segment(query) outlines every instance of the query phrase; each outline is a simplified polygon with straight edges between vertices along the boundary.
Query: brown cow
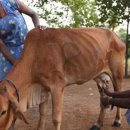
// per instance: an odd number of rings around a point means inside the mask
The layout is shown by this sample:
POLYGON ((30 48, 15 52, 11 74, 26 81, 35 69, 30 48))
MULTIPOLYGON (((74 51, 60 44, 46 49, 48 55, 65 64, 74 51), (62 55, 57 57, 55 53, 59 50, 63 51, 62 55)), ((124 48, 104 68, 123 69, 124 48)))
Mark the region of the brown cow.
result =
MULTIPOLYGON (((90 80, 95 79, 99 87, 105 80, 107 80, 105 72, 112 76, 113 82, 114 90, 117 91, 121 90, 122 86, 123 74, 123 69, 125 46, 123 42, 117 37, 115 33, 107 29, 95 28, 89 28, 67 29, 60 29, 48 28, 44 30, 37 28, 30 31, 27 36, 25 43, 24 51, 19 59, 6 77, 7 78, 0 83, 0 130, 12 130, 16 119, 19 118, 27 122, 23 114, 25 110, 33 105, 40 104, 39 106, 40 118, 38 126, 38 130, 44 130, 45 120, 44 116, 46 115, 47 105, 48 99, 50 94, 52 98, 52 116, 54 125, 56 130, 60 130, 61 123, 62 107, 64 92, 64 88, 72 84, 81 84, 90 80), (38 84, 41 86, 35 85, 31 84, 38 84)), ((97 123, 90 129, 95 130, 99 129, 103 124, 103 120, 105 112, 103 106, 101 106, 101 111, 97 123)), ((120 111, 121 110, 117 109, 115 123, 120 124, 120 111)))

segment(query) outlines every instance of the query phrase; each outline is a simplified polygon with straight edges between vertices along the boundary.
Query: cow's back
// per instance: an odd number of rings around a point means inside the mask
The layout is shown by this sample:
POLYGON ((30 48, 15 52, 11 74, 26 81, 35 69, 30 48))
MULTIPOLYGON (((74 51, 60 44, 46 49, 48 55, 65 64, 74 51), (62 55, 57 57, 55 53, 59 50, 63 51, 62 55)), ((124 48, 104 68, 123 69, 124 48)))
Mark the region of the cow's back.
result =
POLYGON ((36 68, 40 68, 38 73, 43 72, 45 76, 46 75, 55 72, 53 71, 58 71, 62 73, 64 73, 67 84, 84 82, 89 80, 91 79, 101 71, 104 69, 103 66, 100 65, 102 61, 109 60, 105 58, 107 54, 110 50, 113 50, 117 52, 121 50, 124 46, 122 42, 119 39, 114 33, 107 29, 94 28, 90 28, 68 29, 57 29, 49 28, 44 30, 36 29, 32 30, 29 35, 30 35, 32 39, 30 45, 34 49, 35 47, 35 56, 33 56, 37 62, 33 63, 35 69, 36 68), (41 64, 43 65, 42 68, 41 68, 41 64))

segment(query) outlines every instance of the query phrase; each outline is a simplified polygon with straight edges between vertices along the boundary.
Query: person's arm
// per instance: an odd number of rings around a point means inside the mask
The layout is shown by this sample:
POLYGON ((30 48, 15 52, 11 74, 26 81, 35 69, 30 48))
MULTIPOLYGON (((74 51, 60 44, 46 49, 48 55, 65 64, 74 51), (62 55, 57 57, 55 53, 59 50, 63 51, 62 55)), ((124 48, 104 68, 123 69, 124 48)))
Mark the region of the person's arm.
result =
POLYGON ((36 12, 23 3, 22 1, 18 0, 17 1, 19 5, 19 10, 20 12, 25 14, 31 17, 35 27, 39 26, 40 25, 39 18, 36 12))
POLYGON ((130 90, 123 91, 117 92, 110 92, 108 88, 108 86, 103 86, 102 88, 104 92, 107 96, 101 97, 101 102, 105 107, 109 107, 107 106, 112 105, 112 109, 114 105, 115 106, 123 108, 130 108, 130 90))
POLYGON ((103 97, 101 97, 101 103, 105 106, 103 107, 107 107, 107 109, 109 105, 116 106, 118 107, 130 109, 130 98, 112 98, 105 96, 103 97))
POLYGON ((13 64, 17 61, 16 60, 12 55, 10 51, 5 45, 1 39, 0 40, 0 53, 1 51, 3 55, 9 60, 11 64, 13 64))
POLYGON ((130 90, 121 91, 119 92, 110 92, 108 88, 108 86, 102 88, 105 94, 108 96, 115 98, 130 98, 130 90))
POLYGON ((114 98, 130 98, 130 90, 126 90, 126 91, 115 92, 111 92, 111 96, 114 98))

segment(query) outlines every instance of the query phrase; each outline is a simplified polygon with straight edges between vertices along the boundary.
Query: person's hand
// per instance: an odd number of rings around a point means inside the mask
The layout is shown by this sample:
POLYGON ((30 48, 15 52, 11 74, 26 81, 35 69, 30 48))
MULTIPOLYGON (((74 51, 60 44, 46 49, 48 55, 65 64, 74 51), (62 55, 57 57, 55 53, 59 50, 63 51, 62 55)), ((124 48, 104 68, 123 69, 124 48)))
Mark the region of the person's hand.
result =
POLYGON ((47 27, 48 26, 38 25, 37 27, 42 30, 45 30, 47 27))
POLYGON ((106 108, 109 108, 109 104, 110 106, 109 102, 110 98, 107 96, 103 96, 102 98, 101 96, 101 101, 102 105, 106 108))

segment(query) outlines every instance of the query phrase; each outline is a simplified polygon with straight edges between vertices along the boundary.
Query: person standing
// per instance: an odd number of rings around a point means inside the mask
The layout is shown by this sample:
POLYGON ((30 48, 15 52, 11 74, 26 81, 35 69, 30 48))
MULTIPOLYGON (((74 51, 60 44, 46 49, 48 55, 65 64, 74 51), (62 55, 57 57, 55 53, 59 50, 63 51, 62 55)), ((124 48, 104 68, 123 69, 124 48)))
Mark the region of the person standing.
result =
POLYGON ((24 41, 28 32, 27 26, 24 18, 22 14, 22 13, 27 15, 31 17, 32 20, 35 27, 39 26, 39 19, 37 13, 22 2, 23 1, 17 0, 0 0, 0 80, 3 80, 4 78, 15 62, 19 57, 23 49, 24 41))

